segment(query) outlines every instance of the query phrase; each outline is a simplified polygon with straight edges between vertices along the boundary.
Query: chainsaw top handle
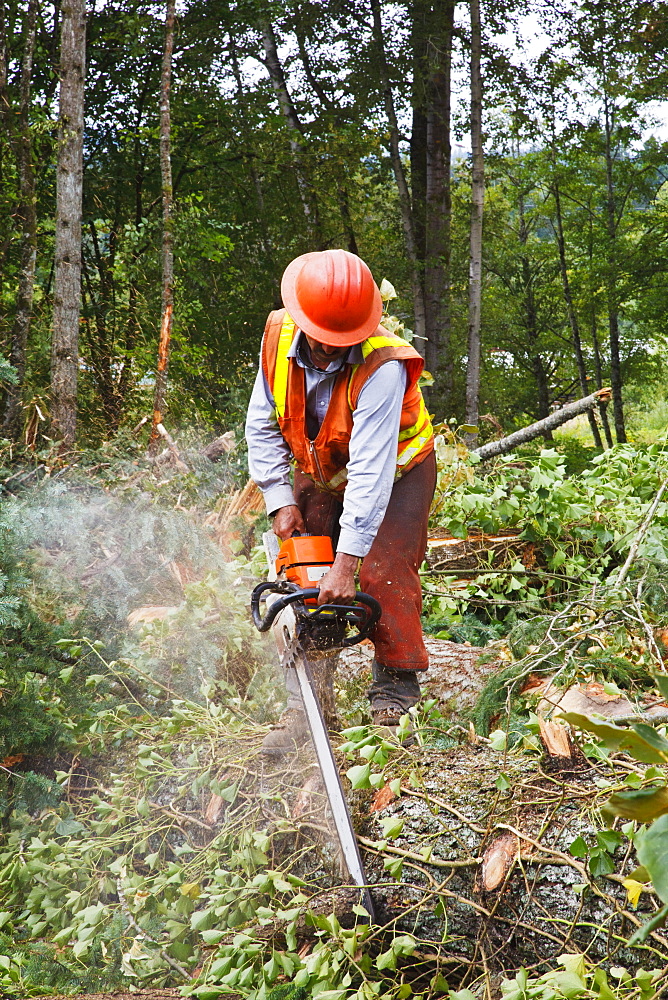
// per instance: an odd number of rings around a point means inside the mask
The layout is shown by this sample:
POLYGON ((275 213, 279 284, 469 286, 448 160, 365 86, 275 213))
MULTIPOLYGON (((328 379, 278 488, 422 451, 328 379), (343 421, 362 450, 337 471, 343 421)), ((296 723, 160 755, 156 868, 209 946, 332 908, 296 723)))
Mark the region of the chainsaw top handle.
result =
POLYGON ((298 612, 301 623, 307 626, 324 623, 332 614, 358 629, 358 633, 345 637, 339 644, 344 647, 355 645, 366 638, 381 616, 381 607, 378 601, 370 595, 358 591, 355 595, 355 604, 348 605, 326 604, 317 607, 312 610, 306 607, 306 601, 318 599, 319 592, 318 588, 301 589, 290 583, 263 582, 254 588, 251 597, 251 608, 254 624, 260 632, 268 631, 278 615, 289 605, 300 604, 298 612), (271 604, 263 618, 260 612, 260 596, 267 591, 284 595, 271 604))

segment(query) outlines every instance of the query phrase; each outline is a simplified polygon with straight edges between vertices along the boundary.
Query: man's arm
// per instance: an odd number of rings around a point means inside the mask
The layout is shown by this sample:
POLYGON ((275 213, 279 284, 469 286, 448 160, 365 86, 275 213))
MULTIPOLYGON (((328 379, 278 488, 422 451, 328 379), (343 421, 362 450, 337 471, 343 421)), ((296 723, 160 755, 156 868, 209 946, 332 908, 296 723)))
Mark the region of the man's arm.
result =
POLYGON ((257 374, 249 405, 246 421, 245 432, 248 448, 249 473, 264 495, 267 511, 270 515, 280 509, 293 506, 296 510, 294 495, 290 479, 290 449, 282 435, 276 418, 274 401, 261 367, 257 374))
POLYGON ((365 383, 360 393, 357 407, 353 415, 353 428, 349 448, 348 479, 344 497, 344 507, 340 522, 341 528, 334 565, 320 582, 319 604, 351 601, 355 591, 354 574, 359 560, 368 553, 384 516, 390 497, 395 477, 398 434, 407 376, 404 364, 398 361, 390 361, 381 366, 365 383))

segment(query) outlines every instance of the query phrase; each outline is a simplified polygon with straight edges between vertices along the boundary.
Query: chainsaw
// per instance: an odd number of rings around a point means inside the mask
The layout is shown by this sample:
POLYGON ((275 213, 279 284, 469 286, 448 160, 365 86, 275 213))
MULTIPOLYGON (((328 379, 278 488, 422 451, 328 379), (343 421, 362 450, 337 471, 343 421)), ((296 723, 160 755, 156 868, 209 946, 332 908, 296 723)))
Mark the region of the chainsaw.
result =
POLYGON ((285 540, 279 550, 276 536, 267 531, 264 541, 272 579, 257 585, 251 595, 251 610, 255 626, 263 633, 272 628, 283 667, 295 671, 306 715, 343 857, 350 879, 360 888, 363 905, 373 921, 374 911, 349 811, 314 683, 311 663, 337 650, 357 644, 367 637, 381 616, 380 603, 369 595, 357 591, 353 604, 317 604, 319 590, 314 586, 331 567, 334 557, 331 539, 326 536, 299 535, 285 540), (260 608, 265 601, 265 614, 260 608))

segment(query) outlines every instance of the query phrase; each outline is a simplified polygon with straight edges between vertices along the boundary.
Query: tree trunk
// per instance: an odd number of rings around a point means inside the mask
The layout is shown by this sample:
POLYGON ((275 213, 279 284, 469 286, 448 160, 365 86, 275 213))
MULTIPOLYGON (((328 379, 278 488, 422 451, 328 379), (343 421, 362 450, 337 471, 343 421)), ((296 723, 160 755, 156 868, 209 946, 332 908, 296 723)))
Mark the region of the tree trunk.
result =
POLYGON ((617 292, 617 248, 616 244, 617 228, 613 171, 612 142, 612 134, 614 110, 610 109, 607 80, 604 80, 605 155, 606 175, 606 210, 608 241, 607 284, 610 360, 610 378, 613 395, 613 411, 616 437, 619 444, 627 441, 626 436, 622 395, 622 381, 619 336, 619 312, 617 292))
POLYGON ((568 404, 553 412, 549 416, 515 432, 507 437, 488 443, 473 450, 482 461, 503 454, 510 452, 517 447, 549 432, 576 416, 587 411, 602 402, 607 402, 610 397, 611 389, 603 388, 588 396, 568 404))
MULTIPOLYGON (((552 186, 552 190, 555 203, 556 231, 562 286, 575 353, 581 392, 583 397, 587 395, 588 387, 588 379, 581 341, 579 326, 572 295, 567 265, 559 183, 556 177, 552 186)), ((594 412, 590 410, 587 415, 596 447, 602 448, 603 446, 598 426, 594 412)))
MULTIPOLYGON (((589 271, 590 321, 590 329, 592 340, 596 381, 597 389, 601 389, 603 385, 603 372, 600 345, 598 334, 596 299, 596 293, 592 279, 593 269, 593 225, 590 213, 589 220, 588 243, 589 271)), ((612 449, 613 441, 607 411, 608 403, 599 403, 599 409, 607 447, 612 449)))
POLYGON ((412 87, 411 92, 412 118, 410 144, 410 200, 417 259, 420 263, 422 277, 426 254, 427 151, 428 118, 427 113, 429 83, 428 56, 431 0, 414 0, 411 12, 411 35, 412 87))
MULTIPOLYGON (((479 409, 481 342, 482 251, 482 238, 484 183, 484 164, 482 144, 482 95, 480 0, 470 0, 471 38, 471 56, 470 65, 471 89, 472 196, 471 205, 468 320, 468 349, 466 391, 466 423, 477 428, 479 409)), ((474 443, 477 436, 477 431, 467 436, 470 443, 474 443)))
MULTIPOLYGON (((524 321, 526 335, 528 359, 536 382, 538 399, 538 414, 540 419, 544 419, 549 415, 551 402, 548 376, 538 347, 539 333, 537 312, 534 291, 534 277, 528 255, 524 252, 521 257, 524 321)), ((524 192, 518 183, 518 193, 519 241, 522 247, 526 247, 529 231, 525 216, 524 192)), ((548 429, 544 435, 546 441, 552 441, 552 431, 548 429)))
POLYGON ((373 34, 376 47, 379 73, 386 115, 389 127, 389 153, 398 192, 400 210, 406 250, 411 272, 411 283, 414 313, 414 333, 417 340, 416 348, 424 354, 426 338, 426 315, 419 254, 416 239, 410 196, 400 148, 400 136, 384 42, 381 14, 380 0, 370 0, 373 19, 373 34))
POLYGON ((26 352, 32 317, 35 271, 37 248, 37 229, 32 142, 29 119, 32 67, 35 44, 37 17, 37 0, 30 0, 26 17, 24 46, 20 82, 20 98, 18 112, 18 134, 15 141, 16 158, 20 187, 20 203, 18 213, 22 227, 17 303, 11 335, 10 361, 17 371, 18 384, 8 387, 2 430, 5 437, 18 441, 21 432, 22 416, 22 401, 26 363, 26 352))
POLYGON ((85 0, 67 0, 62 9, 58 138, 59 142, 56 188, 56 220, 53 331, 51 358, 51 408, 52 432, 67 447, 73 446, 76 434, 79 320, 81 299, 81 235, 83 168, 84 90, 86 48, 86 17, 85 0))
POLYGON ((158 425, 162 423, 165 407, 173 308, 173 247, 172 214, 171 126, 170 98, 175 11, 175 0, 167 0, 165 12, 165 39, 162 65, 160 99, 160 155, 163 221, 162 254, 162 299, 161 322, 155 387, 153 421, 149 444, 149 454, 156 454, 159 441, 158 425))
POLYGON ((309 176, 305 161, 305 155, 302 126, 293 103, 278 54, 275 33, 272 23, 268 21, 262 24, 261 28, 266 59, 265 64, 282 113, 288 126, 290 144, 298 189, 307 230, 311 241, 317 249, 323 245, 316 192, 309 176))
POLYGON ((451 195, 450 182, 451 160, 451 83, 452 45, 455 3, 450 0, 435 5, 434 31, 429 46, 429 80, 427 126, 426 234, 425 297, 427 327, 426 366, 438 379, 438 387, 447 405, 451 405, 453 369, 450 354, 450 268, 451 246, 451 195))
MULTIPOLYGON (((11 32, 10 12, 4 0, 0 0, 0 123, 3 127, 0 133, 0 183, 4 184, 4 159, 6 147, 6 139, 11 133, 11 111, 7 91, 7 80, 8 38, 11 32)), ((0 336, 4 341, 7 324, 6 315, 3 305, 5 299, 3 294, 5 263, 9 246, 9 239, 5 238, 0 248, 0 336)))

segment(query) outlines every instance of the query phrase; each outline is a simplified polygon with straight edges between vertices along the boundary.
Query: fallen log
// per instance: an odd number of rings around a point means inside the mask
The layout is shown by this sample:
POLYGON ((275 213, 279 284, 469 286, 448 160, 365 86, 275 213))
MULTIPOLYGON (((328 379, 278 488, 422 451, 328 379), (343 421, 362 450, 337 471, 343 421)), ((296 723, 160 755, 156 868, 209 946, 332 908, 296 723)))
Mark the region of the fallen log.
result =
POLYGON ((502 454, 508 453, 520 446, 555 429, 578 415, 592 410, 599 404, 608 402, 611 397, 611 388, 602 388, 594 393, 568 404, 553 412, 549 416, 498 440, 492 441, 473 450, 480 460, 484 461, 502 454))
MULTIPOLYGON (((423 697, 436 699, 440 710, 446 715, 455 716, 473 708, 489 676, 505 665, 499 651, 493 647, 478 647, 425 636, 425 643, 429 657, 429 668, 420 677, 420 681, 423 697)), ((363 643, 344 650, 340 655, 335 683, 340 688, 348 688, 353 684, 370 684, 373 647, 370 643, 363 643)))

